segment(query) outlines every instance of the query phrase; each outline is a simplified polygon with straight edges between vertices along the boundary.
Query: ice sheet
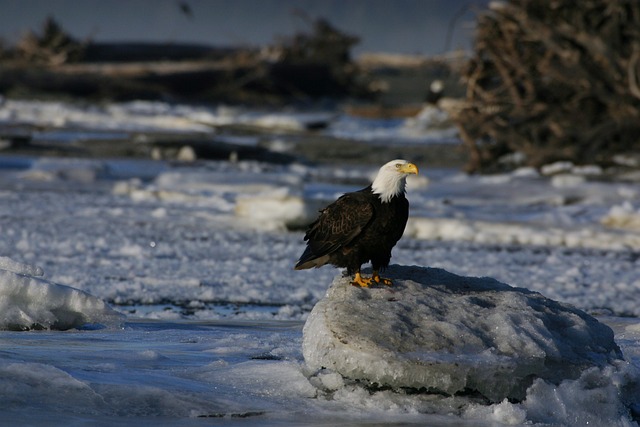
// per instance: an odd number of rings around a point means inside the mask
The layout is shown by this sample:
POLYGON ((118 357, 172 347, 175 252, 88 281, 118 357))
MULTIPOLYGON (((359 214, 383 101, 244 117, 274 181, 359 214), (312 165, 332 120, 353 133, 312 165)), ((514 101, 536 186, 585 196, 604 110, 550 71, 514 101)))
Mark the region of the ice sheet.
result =
POLYGON ((217 128, 230 126, 273 133, 298 133, 310 130, 330 136, 387 144, 421 144, 433 142, 445 142, 458 143, 457 130, 448 119, 445 113, 433 107, 427 107, 413 118, 389 120, 360 119, 330 110, 303 111, 287 108, 279 110, 254 110, 233 106, 210 106, 178 105, 155 101, 137 101, 99 105, 54 101, 42 101, 3 99, 0 103, 0 125, 36 126, 44 131, 38 132, 35 139, 54 140, 59 143, 69 143, 75 140, 90 137, 95 139, 116 137, 120 139, 128 133, 157 132, 206 135, 215 133, 217 128))
MULTIPOLYGON (((480 177, 419 164, 423 179, 408 185, 412 219, 423 223, 411 228, 393 251, 393 263, 443 268, 458 275, 491 277, 607 317, 627 361, 588 372, 576 379, 562 381, 557 387, 535 382, 522 403, 499 402, 491 405, 468 396, 449 397, 369 389, 329 372, 312 373, 305 367, 301 352, 301 324, 339 271, 333 268, 296 272, 291 267, 304 248, 301 229, 288 230, 282 213, 295 211, 279 201, 285 195, 300 199, 299 211, 311 216, 313 203, 327 202, 343 192, 364 187, 379 165, 353 167, 263 164, 254 162, 197 162, 190 164, 111 159, 79 160, 1 156, 0 167, 0 254, 6 280, 27 289, 44 289, 49 296, 85 295, 87 299, 72 306, 92 313, 91 302, 103 301, 128 315, 127 327, 96 330, 1 332, 0 397, 5 404, 1 418, 15 425, 176 425, 300 425, 356 425, 379 423, 449 426, 538 425, 634 425, 625 410, 630 406, 616 397, 622 383, 630 386, 640 359, 640 331, 635 320, 618 316, 639 316, 640 282, 636 221, 640 191, 632 174, 624 182, 598 178, 602 171, 565 164, 546 168, 543 174, 525 168, 510 174, 480 177), (265 203, 247 204, 244 215, 235 215, 239 205, 255 198, 265 203)), ((266 115, 228 107, 208 108, 142 102, 103 106, 5 100, 0 113, 5 125, 19 124, 100 132, 138 132, 211 133, 216 126, 255 121, 266 115)), ((354 138, 387 144, 387 139, 404 144, 429 142, 430 127, 413 135, 415 123, 401 122, 344 124, 354 138), (382 130, 383 140, 367 133, 382 130)), ((298 125, 313 117, 283 113, 261 121, 266 127, 278 122, 298 125)), ((44 314, 47 301, 30 296, 44 314)))
MULTIPOLYGON (((502 402, 490 405, 471 396, 446 397, 441 395, 406 393, 382 389, 372 390, 329 373, 314 376, 305 366, 301 355, 302 323, 277 321, 242 322, 129 320, 122 329, 80 330, 64 332, 46 331, 23 333, 0 331, 2 346, 0 365, 0 398, 3 402, 2 423, 13 425, 134 425, 138 426, 177 425, 295 426, 302 424, 316 426, 334 425, 351 427, 374 424, 428 425, 439 426, 551 425, 578 426, 582 425, 633 426, 617 391, 638 374, 631 365, 624 363, 607 368, 590 370, 576 380, 566 380, 553 388, 543 381, 532 385, 523 403, 502 402)), ((637 321, 612 321, 624 353, 638 364, 640 330, 637 321)))
MULTIPOLYGON (((158 311, 142 310, 151 316, 187 313, 203 318, 221 316, 211 305, 216 302, 266 304, 282 307, 274 312, 280 318, 304 319, 311 307, 323 294, 337 270, 330 268, 294 272, 291 267, 303 249, 302 230, 286 231, 285 217, 302 227, 303 217, 314 218, 316 209, 338 194, 365 186, 375 168, 349 168, 270 165, 252 162, 211 162, 189 166, 155 162, 127 160, 21 159, 0 170, 0 227, 4 237, 0 243, 0 256, 8 256, 18 262, 45 266, 48 280, 80 288, 115 305, 153 304, 158 311), (162 304, 182 308, 166 311, 162 304)), ((486 276, 543 293, 549 297, 592 311, 622 315, 640 315, 637 300, 640 296, 637 249, 632 244, 639 235, 633 230, 620 231, 600 225, 601 215, 637 197, 635 187, 627 183, 585 183, 559 195, 544 177, 520 174, 471 178, 454 171, 426 169, 429 185, 408 183, 408 196, 412 205, 407 233, 393 251, 393 263, 439 267, 460 275, 486 276), (569 207, 553 200, 571 198, 582 195, 571 216, 561 213, 569 207), (547 224, 538 221, 542 214, 547 224)))

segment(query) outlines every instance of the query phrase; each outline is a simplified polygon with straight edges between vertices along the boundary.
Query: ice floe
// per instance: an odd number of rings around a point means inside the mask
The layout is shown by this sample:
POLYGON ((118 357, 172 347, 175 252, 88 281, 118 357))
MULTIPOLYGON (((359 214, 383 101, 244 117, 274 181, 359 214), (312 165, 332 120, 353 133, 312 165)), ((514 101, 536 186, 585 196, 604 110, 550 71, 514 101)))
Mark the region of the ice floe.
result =
MULTIPOLYGON (((603 370, 625 371, 628 378, 624 381, 602 381, 603 388, 615 387, 623 399, 631 399, 625 388, 639 380, 624 361, 610 328, 578 309, 546 298, 540 294, 520 288, 514 288, 490 278, 461 277, 441 269, 392 266, 387 273, 396 282, 393 287, 358 288, 349 285, 349 278, 339 277, 333 282, 326 295, 313 309, 304 327, 303 352, 306 363, 313 370, 327 369, 351 381, 357 380, 375 388, 409 389, 448 395, 477 393, 492 402, 528 400, 531 407, 536 406, 530 394, 538 398, 546 393, 537 390, 564 384, 564 388, 572 388, 566 380, 594 382, 593 387, 602 387, 595 380, 583 379, 584 375, 601 378, 603 370)), ((330 377, 335 389, 341 385, 339 379, 330 377)))
MULTIPOLYGON (((322 299, 336 269, 293 272, 292 265, 304 243, 298 227, 319 204, 366 185, 375 169, 362 165, 277 165, 247 161, 178 163, 130 159, 59 159, 7 155, 0 158, 0 254, 11 258, 0 258, 0 310, 3 328, 79 328, 73 332, 2 333, 3 358, 0 362, 0 396, 4 423, 69 425, 75 423, 155 425, 159 424, 330 425, 388 424, 490 426, 500 425, 635 426, 640 414, 638 379, 640 329, 636 318, 614 316, 640 316, 638 266, 638 175, 631 173, 621 181, 609 181, 605 171, 559 163, 539 172, 525 167, 507 175, 473 176, 420 164, 424 176, 407 190, 413 211, 407 233, 394 250, 394 263, 441 267, 460 275, 497 277, 500 281, 531 289, 597 315, 614 329, 624 360, 596 352, 593 360, 578 351, 565 379, 534 379, 516 401, 495 396, 491 401, 477 394, 432 394, 413 388, 379 387, 349 379, 332 369, 309 370, 302 356, 302 323, 315 303, 322 299), (99 327, 122 324, 122 317, 109 311, 105 300, 129 315, 123 328, 99 327)), ((0 123, 46 129, 33 137, 38 141, 63 142, 80 127, 82 139, 138 132, 216 133, 216 139, 237 145, 257 145, 257 136, 224 135, 214 127, 230 125, 297 132, 317 119, 292 114, 141 102, 97 106, 8 100, 0 111, 0 123)), ((369 140, 374 144, 444 142, 435 132, 447 131, 413 121, 364 121, 341 117, 319 132, 329 135, 344 131, 348 139, 369 140)), ((516 328, 498 314, 484 321, 499 328, 502 340, 544 349, 554 341, 534 322, 518 324, 520 333, 507 340, 508 330, 516 328)), ((475 357, 459 357, 471 365, 486 367, 490 385, 499 382, 491 376, 519 365, 535 365, 535 360, 511 361, 495 347, 475 357), (496 369, 488 363, 507 360, 496 369)), ((385 304, 402 304, 400 282, 396 288, 351 289, 355 292, 384 292, 398 301, 379 301, 385 304)), ((447 362, 445 357, 413 354, 414 359, 447 362)), ((573 348, 564 338, 557 354, 573 348)), ((293 140, 284 137, 273 144, 285 147, 293 140)), ((374 325, 381 331, 389 326, 387 319, 374 325)), ((559 365, 539 368, 558 373, 559 365)), ((578 333, 574 343, 589 342, 578 333)), ((526 319, 524 310, 513 318, 526 319)))

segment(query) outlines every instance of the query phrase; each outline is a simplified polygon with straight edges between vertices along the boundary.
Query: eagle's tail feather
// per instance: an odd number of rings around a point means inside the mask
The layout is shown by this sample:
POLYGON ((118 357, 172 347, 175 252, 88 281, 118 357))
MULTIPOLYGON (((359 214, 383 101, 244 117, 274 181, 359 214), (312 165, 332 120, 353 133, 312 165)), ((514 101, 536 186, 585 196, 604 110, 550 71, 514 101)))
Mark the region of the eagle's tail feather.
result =
POLYGON ((321 267, 329 262, 329 255, 324 255, 316 258, 313 254, 307 253, 305 250, 305 252, 298 261, 293 269, 298 270, 321 267))

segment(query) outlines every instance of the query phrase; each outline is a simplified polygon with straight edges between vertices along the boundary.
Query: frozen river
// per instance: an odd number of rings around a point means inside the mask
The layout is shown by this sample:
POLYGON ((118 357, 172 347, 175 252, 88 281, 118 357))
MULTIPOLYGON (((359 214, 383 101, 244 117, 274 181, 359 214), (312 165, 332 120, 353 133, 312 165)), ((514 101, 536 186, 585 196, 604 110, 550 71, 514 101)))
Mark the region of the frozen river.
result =
MULTIPOLYGON (((178 162, 104 158, 86 159, 5 155, 0 159, 0 255, 20 264, 41 267, 44 288, 60 284, 83 290, 124 315, 120 322, 88 325, 63 331, 0 331, 0 425, 387 425, 480 426, 533 424, 554 425, 532 409, 510 402, 486 406, 461 396, 427 404, 424 397, 346 387, 328 397, 310 384, 301 349, 303 323, 339 271, 330 267, 309 271, 293 271, 293 266, 304 247, 299 227, 321 205, 343 193, 366 185, 378 166, 275 164, 246 161, 214 161, 178 162)), ((408 183, 411 222, 393 254, 392 263, 443 268, 455 274, 496 279, 571 304, 594 315, 613 328, 626 360, 640 367, 640 304, 640 189, 632 177, 615 181, 601 179, 601 170, 556 164, 542 173, 527 169, 497 176, 471 177, 458 171, 419 165, 422 175, 408 183)), ((162 126, 205 132, 218 120, 273 121, 247 114, 216 113, 165 106, 117 105, 106 111, 34 102, 0 111, 4 123, 44 123, 48 126, 86 125, 139 130, 162 126)), ((395 136, 409 144, 428 143, 433 134, 420 141, 420 132, 406 124, 365 124, 340 118, 324 132, 368 140, 395 136)), ((0 280, 0 306, 4 308, 3 325, 18 324, 43 308, 56 292, 33 294, 19 301, 0 280), (21 312, 6 309, 21 306, 21 312)), ((578 413, 593 401, 583 387, 566 385, 564 405, 578 413)), ((636 425, 616 411, 605 414, 608 425, 636 425)), ((300 117, 283 114, 277 123, 299 123, 300 117)))

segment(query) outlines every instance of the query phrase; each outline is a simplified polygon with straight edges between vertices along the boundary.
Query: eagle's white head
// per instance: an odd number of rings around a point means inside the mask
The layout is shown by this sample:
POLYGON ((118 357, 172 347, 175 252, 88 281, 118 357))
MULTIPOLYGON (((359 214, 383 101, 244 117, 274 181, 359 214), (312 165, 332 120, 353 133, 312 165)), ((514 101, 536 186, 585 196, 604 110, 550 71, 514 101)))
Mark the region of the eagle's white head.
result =
POLYGON ((385 203, 389 202, 392 198, 405 192, 406 182, 406 177, 410 174, 418 174, 418 169, 416 165, 405 160, 398 159, 389 162, 381 167, 372 184, 372 190, 374 194, 379 194, 380 199, 385 203))

